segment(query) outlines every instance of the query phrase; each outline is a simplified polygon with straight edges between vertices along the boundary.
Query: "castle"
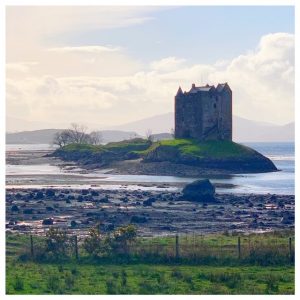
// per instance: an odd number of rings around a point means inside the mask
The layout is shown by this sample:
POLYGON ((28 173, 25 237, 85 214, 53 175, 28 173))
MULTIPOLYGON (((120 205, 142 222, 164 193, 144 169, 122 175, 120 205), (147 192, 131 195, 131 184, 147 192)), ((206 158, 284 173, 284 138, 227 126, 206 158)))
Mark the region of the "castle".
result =
POLYGON ((208 85, 199 87, 197 87, 193 83, 189 92, 183 92, 180 86, 175 97, 175 138, 194 138, 201 141, 208 140, 232 140, 232 92, 228 84, 224 84, 218 84, 217 87, 208 85))

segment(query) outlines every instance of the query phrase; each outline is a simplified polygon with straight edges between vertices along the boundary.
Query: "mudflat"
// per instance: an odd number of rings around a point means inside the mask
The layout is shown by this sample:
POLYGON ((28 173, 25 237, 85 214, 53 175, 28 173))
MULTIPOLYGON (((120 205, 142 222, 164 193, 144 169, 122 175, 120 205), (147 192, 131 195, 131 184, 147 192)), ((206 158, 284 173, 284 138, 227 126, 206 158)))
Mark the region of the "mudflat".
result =
POLYGON ((218 194, 214 203, 202 203, 179 200, 181 192, 173 192, 131 190, 121 189, 117 190, 77 189, 8 189, 6 195, 6 230, 17 232, 33 232, 43 234, 44 230, 54 225, 86 235, 88 228, 100 224, 102 231, 109 231, 121 225, 132 223, 137 225, 140 236, 151 236, 178 233, 214 233, 228 231, 238 231, 242 232, 265 231, 294 228, 294 211, 295 199, 293 195, 266 195, 246 194, 242 195, 224 194, 218 194))

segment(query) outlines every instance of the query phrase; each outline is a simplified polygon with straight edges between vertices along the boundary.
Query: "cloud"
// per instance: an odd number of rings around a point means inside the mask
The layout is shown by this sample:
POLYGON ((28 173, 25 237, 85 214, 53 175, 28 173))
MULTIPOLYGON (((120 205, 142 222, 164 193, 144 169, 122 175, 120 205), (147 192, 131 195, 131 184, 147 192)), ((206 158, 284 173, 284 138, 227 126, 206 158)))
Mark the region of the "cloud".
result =
MULTIPOLYGON (((185 60, 170 56, 146 65, 138 64, 138 68, 134 68, 123 74, 119 72, 131 59, 113 51, 99 64, 92 63, 89 69, 78 58, 68 62, 69 53, 65 53, 55 67, 62 71, 58 76, 55 69, 42 67, 47 76, 38 76, 32 71, 20 78, 9 77, 7 81, 7 114, 21 118, 44 121, 71 122, 91 122, 100 124, 115 125, 161 113, 172 111, 174 106, 174 97, 179 85, 185 90, 190 89, 192 83, 199 85, 209 83, 228 82, 233 91, 233 108, 235 114, 250 119, 283 124, 293 121, 294 115, 294 35, 286 33, 274 33, 262 37, 256 48, 229 61, 210 64, 199 64, 187 65, 185 60), (97 71, 100 67, 107 68, 102 76, 97 71), (108 73, 109 66, 114 70, 112 74, 108 73)), ((91 53, 82 53, 87 55, 91 53)))
POLYGON ((104 46, 79 46, 75 47, 59 47, 46 49, 51 52, 70 53, 79 53, 83 54, 87 53, 94 54, 99 54, 109 52, 114 52, 119 51, 122 49, 120 47, 104 46))
POLYGON ((155 18, 149 16, 152 12, 161 9, 156 7, 130 6, 83 6, 51 6, 47 7, 43 6, 8 6, 6 9, 6 37, 7 59, 8 62, 19 60, 24 56, 28 59, 31 60, 38 56, 41 51, 49 46, 49 41, 53 43, 58 37, 85 31, 90 30, 98 31, 115 28, 121 28, 133 26, 148 22, 155 18))
POLYGON ((160 71, 164 72, 173 71, 177 69, 183 65, 186 61, 185 59, 181 59, 174 57, 168 57, 157 61, 155 61, 150 64, 150 68, 156 71, 160 71))
POLYGON ((20 62, 16 63, 10 63, 6 64, 6 71, 9 72, 19 72, 26 73, 30 70, 32 66, 35 66, 39 63, 35 62, 20 62))

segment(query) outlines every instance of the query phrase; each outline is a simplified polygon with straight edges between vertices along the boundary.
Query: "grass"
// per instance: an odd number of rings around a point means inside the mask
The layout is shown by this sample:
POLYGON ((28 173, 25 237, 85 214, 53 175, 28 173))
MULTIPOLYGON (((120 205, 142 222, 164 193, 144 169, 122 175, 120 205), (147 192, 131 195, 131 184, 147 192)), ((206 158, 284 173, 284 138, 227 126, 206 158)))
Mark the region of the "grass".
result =
MULTIPOLYGON (((100 260, 89 260, 81 249, 80 254, 81 259, 76 262, 74 258, 67 261, 48 262, 40 263, 28 260, 22 260, 22 254, 29 246, 29 237, 25 235, 7 234, 6 243, 6 290, 7 294, 294 294, 294 265, 287 260, 275 260, 268 265, 258 263, 254 264, 246 260, 237 260, 237 236, 223 235, 194 236, 188 235, 179 237, 181 257, 192 255, 187 249, 193 249, 192 246, 195 242, 198 250, 203 252, 206 248, 211 255, 219 254, 215 260, 210 260, 186 262, 185 260, 170 261, 158 259, 160 252, 169 249, 174 256, 174 237, 139 238, 139 245, 143 245, 143 253, 151 259, 141 259, 118 261, 114 259, 100 260), (227 255, 226 248, 234 255, 235 260, 222 260, 222 256, 227 255), (151 257, 151 251, 155 254, 151 257)), ((253 234, 249 236, 241 236, 242 251, 246 257, 250 238, 252 245, 258 245, 263 249, 278 249, 281 254, 286 256, 288 249, 288 238, 294 232, 283 231, 263 234, 253 234)), ((43 241, 43 237, 34 237, 34 242, 39 243, 43 241)))
POLYGON ((236 157, 234 158, 243 157, 251 157, 256 152, 250 148, 240 144, 230 141, 210 141, 200 142, 196 140, 192 139, 174 139, 172 140, 165 140, 155 143, 149 148, 142 153, 147 154, 159 147, 174 148, 178 150, 180 154, 185 155, 189 155, 194 156, 198 158, 225 158, 236 157))
POLYGON ((138 152, 149 148, 150 142, 144 139, 138 138, 135 139, 109 143, 105 145, 78 144, 70 144, 56 150, 53 155, 61 158, 67 160, 80 161, 84 163, 107 163, 112 161, 121 160, 138 157, 138 152))
POLYGON ((253 149, 237 143, 229 141, 208 141, 202 142, 192 139, 181 139, 165 140, 152 143, 147 140, 139 138, 135 138, 135 139, 109 143, 105 145, 74 144, 72 144, 65 146, 60 149, 56 150, 56 154, 62 156, 76 153, 78 158, 82 158, 83 154, 86 158, 86 156, 104 153, 130 154, 135 154, 141 157, 146 156, 157 148, 162 149, 162 148, 168 151, 175 150, 181 155, 192 156, 198 158, 244 158, 251 157, 256 153, 253 149))
POLYGON ((290 267, 260 267, 254 266, 232 267, 204 266, 177 266, 138 264, 132 265, 108 265, 64 264, 61 268, 54 264, 18 263, 17 265, 7 264, 7 273, 6 290, 7 294, 294 294, 294 269, 290 267))

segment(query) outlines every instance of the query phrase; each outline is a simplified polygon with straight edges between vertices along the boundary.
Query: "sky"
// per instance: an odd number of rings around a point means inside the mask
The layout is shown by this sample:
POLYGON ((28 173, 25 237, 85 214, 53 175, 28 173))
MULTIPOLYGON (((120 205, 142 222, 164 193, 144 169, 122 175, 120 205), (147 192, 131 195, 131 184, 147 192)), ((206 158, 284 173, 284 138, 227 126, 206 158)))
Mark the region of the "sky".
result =
POLYGON ((179 85, 185 90, 190 89, 192 83, 198 85, 228 82, 233 92, 233 113, 238 116, 257 121, 284 124, 294 121, 294 8, 285 6, 253 6, 249 7, 221 6, 162 7, 132 6, 115 7, 93 6, 76 7, 68 6, 9 6, 6 10, 6 112, 7 118, 14 118, 39 123, 46 122, 56 127, 65 127, 72 122, 98 124, 99 128, 117 125, 168 112, 174 111, 174 97, 179 85))

